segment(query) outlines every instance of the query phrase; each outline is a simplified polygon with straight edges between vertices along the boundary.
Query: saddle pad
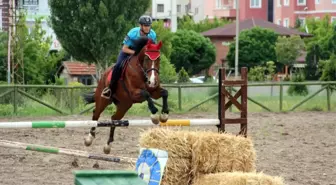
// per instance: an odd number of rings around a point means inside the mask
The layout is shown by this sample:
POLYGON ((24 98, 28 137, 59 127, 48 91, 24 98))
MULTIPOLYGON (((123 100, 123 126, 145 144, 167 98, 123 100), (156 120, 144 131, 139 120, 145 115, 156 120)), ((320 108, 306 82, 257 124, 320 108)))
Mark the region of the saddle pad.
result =
MULTIPOLYGON (((120 79, 118 80, 123 79, 124 75, 126 70, 131 57, 130 55, 129 57, 128 57, 122 62, 121 66, 122 72, 120 76, 120 79)), ((114 67, 112 67, 110 72, 109 73, 107 77, 107 83, 108 81, 107 85, 108 83, 109 85, 111 80, 114 67)))

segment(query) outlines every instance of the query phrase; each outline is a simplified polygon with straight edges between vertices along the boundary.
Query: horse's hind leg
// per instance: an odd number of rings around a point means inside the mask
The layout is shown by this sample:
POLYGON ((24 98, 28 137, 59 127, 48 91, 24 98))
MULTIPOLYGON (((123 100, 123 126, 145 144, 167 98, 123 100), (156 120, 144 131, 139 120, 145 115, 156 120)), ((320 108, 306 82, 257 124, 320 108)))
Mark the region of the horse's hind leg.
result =
MULTIPOLYGON (((120 103, 116 106, 116 111, 114 115, 110 118, 113 120, 121 120, 124 116, 128 110, 132 105, 133 104, 122 103, 124 104, 120 103)), ((105 154, 109 154, 111 150, 111 146, 113 141, 114 141, 114 132, 116 127, 112 126, 110 129, 110 133, 109 138, 107 143, 108 144, 104 146, 104 152, 105 154)))
MULTIPOLYGON (((92 120, 97 121, 99 118, 101 114, 104 110, 109 104, 109 101, 101 98, 100 95, 101 92, 96 92, 99 94, 96 97, 95 110, 94 108, 93 113, 92 120)), ((89 135, 85 138, 85 142, 84 142, 86 146, 90 146, 92 143, 94 139, 96 134, 95 133, 96 127, 92 127, 90 130, 90 131, 89 135)))

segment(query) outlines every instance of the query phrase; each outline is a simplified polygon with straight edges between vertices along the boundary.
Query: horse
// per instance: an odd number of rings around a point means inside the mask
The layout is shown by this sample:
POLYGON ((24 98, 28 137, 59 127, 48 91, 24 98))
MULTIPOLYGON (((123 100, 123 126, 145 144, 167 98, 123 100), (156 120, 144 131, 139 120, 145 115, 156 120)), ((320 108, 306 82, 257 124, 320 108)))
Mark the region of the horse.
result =
MULTIPOLYGON (((103 89, 109 85, 113 70, 113 66, 109 68, 102 74, 95 91, 88 94, 84 95, 84 99, 88 104, 95 103, 92 119, 93 120, 97 121, 104 110, 107 106, 113 103, 116 107, 116 112, 111 116, 111 120, 121 120, 133 104, 147 101, 153 124, 158 125, 156 124, 167 122, 169 115, 169 111, 167 99, 168 99, 168 91, 160 86, 159 69, 160 71, 160 51, 162 44, 162 40, 157 44, 154 43, 149 39, 141 37, 135 45, 135 53, 123 61, 123 71, 119 79, 118 79, 116 91, 113 96, 109 99, 102 97, 103 89), (152 98, 156 100, 162 97, 162 108, 160 116, 157 115, 158 110, 155 106, 152 98)), ((115 126, 111 126, 110 129, 109 139, 104 147, 104 153, 109 155, 114 137, 115 126)), ((92 127, 87 137, 85 137, 84 142, 86 146, 90 146, 96 136, 96 127, 92 127)))

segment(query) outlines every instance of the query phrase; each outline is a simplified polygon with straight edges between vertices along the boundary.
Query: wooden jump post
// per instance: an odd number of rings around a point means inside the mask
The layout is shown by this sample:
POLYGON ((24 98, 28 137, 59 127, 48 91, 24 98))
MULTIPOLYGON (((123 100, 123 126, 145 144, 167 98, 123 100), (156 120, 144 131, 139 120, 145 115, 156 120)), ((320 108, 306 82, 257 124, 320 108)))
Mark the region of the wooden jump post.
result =
POLYGON ((239 134, 247 137, 247 122, 248 124, 247 117, 247 81, 248 83, 247 74, 247 68, 243 67, 241 70, 241 79, 227 80, 226 77, 226 72, 225 68, 220 68, 219 73, 219 81, 218 86, 219 90, 218 111, 218 118, 220 122, 218 126, 219 132, 225 132, 225 124, 240 124, 240 130, 239 134), (240 118, 226 118, 226 111, 234 104, 241 113, 240 118), (230 92, 227 91, 226 87, 240 87, 240 88, 233 97, 230 92), (241 98, 240 104, 238 101, 240 96, 240 100, 241 98), (228 101, 225 100, 228 99, 228 101))

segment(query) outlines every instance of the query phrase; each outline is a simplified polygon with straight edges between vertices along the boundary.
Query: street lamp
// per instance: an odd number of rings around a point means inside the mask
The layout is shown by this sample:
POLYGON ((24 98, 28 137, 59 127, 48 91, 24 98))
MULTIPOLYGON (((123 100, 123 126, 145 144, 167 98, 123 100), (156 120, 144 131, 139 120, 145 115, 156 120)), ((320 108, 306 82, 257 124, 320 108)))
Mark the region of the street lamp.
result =
POLYGON ((238 59, 239 43, 239 0, 236 0, 236 40, 235 55, 235 76, 237 79, 238 75, 238 61, 239 57, 238 59))

